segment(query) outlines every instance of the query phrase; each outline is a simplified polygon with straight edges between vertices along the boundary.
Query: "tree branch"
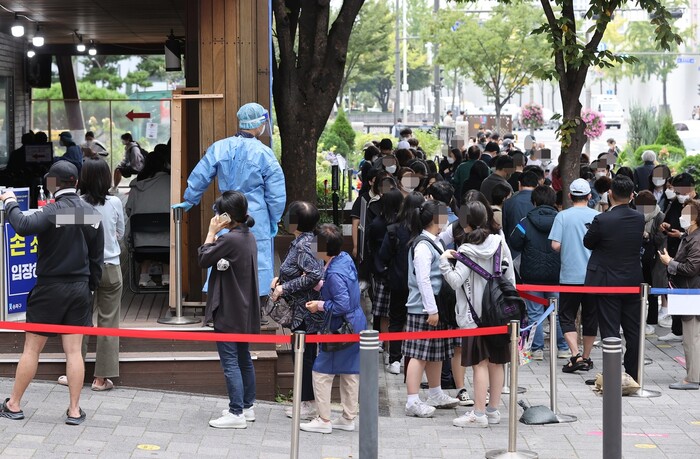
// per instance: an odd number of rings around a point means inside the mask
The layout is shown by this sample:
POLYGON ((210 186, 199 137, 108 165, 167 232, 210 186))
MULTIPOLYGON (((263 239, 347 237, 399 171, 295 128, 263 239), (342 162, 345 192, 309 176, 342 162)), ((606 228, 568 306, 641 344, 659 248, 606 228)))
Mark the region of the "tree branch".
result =
MULTIPOLYGON (((549 0, 540 0, 541 4, 549 25, 555 44, 558 40, 561 45, 562 42, 562 35, 557 25, 557 21, 549 0)), ((566 70, 563 53, 555 48, 554 56, 555 58, 555 69, 562 79, 565 74, 566 70)))

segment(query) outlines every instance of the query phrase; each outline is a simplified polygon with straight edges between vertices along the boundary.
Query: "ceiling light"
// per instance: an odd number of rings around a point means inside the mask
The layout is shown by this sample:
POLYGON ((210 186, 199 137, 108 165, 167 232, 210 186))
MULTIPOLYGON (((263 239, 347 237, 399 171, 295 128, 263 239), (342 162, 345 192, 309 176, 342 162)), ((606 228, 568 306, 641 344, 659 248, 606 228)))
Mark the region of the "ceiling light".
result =
POLYGON ((95 47, 94 42, 95 41, 91 40, 91 45, 88 51, 88 55, 93 56, 97 55, 97 51, 95 47))
POLYGON ((36 32, 33 38, 32 39, 32 44, 36 47, 40 47, 44 45, 44 38, 40 30, 40 27, 37 23, 37 27, 36 32))
POLYGON ((17 14, 15 14, 15 21, 12 27, 11 28, 11 34, 15 37, 21 37, 24 35, 25 29, 24 31, 24 27, 19 21, 19 19, 17 14))
POLYGON ((74 33, 75 35, 78 39, 78 43, 76 44, 76 48, 79 53, 81 53, 85 52, 86 48, 85 44, 83 42, 83 35, 78 34, 77 30, 75 30, 74 33))
POLYGON ((33 48, 29 48, 27 52, 27 57, 29 58, 33 58, 35 55, 36 54, 34 49, 33 48))

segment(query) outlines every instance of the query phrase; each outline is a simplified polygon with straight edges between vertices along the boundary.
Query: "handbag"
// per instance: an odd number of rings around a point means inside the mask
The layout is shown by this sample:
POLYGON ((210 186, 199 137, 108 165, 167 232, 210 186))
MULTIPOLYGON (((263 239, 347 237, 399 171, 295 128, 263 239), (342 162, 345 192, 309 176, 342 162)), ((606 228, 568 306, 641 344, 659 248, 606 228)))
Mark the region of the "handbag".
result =
MULTIPOLYGON (((339 328, 331 331, 330 326, 332 315, 330 311, 326 311, 326 316, 323 327, 319 334, 324 335, 349 334, 354 334, 352 325, 343 317, 343 322, 339 328)), ((354 342, 333 342, 329 343, 320 343, 321 350, 325 352, 334 352, 343 350, 355 344, 354 342)))
POLYGON ((274 320, 277 323, 284 328, 290 328, 293 321, 293 309, 285 299, 281 296, 276 300, 272 300, 272 289, 268 297, 266 305, 264 309, 264 313, 274 320))

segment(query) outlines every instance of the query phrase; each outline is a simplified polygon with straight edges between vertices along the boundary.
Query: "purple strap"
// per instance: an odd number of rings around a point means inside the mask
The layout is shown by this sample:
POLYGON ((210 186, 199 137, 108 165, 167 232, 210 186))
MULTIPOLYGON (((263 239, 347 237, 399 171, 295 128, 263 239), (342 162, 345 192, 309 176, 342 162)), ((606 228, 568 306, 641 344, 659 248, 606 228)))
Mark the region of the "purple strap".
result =
POLYGON ((455 259, 461 262, 486 280, 490 280, 494 278, 501 277, 502 273, 501 268, 501 243, 499 246, 494 256, 494 269, 493 267, 494 274, 490 274, 482 267, 465 255, 456 251, 454 253, 455 259))

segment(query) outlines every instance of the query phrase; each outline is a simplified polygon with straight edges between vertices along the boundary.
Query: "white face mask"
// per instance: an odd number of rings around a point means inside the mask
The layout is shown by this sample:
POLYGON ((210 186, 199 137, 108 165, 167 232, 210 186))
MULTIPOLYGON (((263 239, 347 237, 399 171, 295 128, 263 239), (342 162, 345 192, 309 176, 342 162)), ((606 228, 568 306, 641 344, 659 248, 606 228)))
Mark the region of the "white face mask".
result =
POLYGON ((397 168, 397 166, 395 165, 390 165, 392 166, 388 166, 385 168, 388 173, 393 174, 396 172, 397 168))
POLYGON ((595 175, 597 179, 600 178, 605 177, 607 174, 604 172, 596 172, 596 174, 595 175))
POLYGON ((666 189, 668 190, 665 190, 665 194, 667 198, 667 199, 672 200, 676 198, 676 194, 674 190, 670 189, 666 189))
POLYGON ((450 164, 454 164, 455 160, 456 159, 452 157, 448 157, 447 160, 448 163, 450 164))
POLYGON ((681 215, 679 218, 679 223, 681 228, 685 230, 687 230, 691 225, 691 221, 690 217, 685 215, 681 215))
POLYGON ((659 187, 663 186, 666 181, 665 179, 661 178, 654 178, 653 177, 652 182, 655 185, 653 186, 659 187))
POLYGON ((680 204, 685 204, 690 198, 690 196, 688 195, 677 195, 677 199, 680 204))

